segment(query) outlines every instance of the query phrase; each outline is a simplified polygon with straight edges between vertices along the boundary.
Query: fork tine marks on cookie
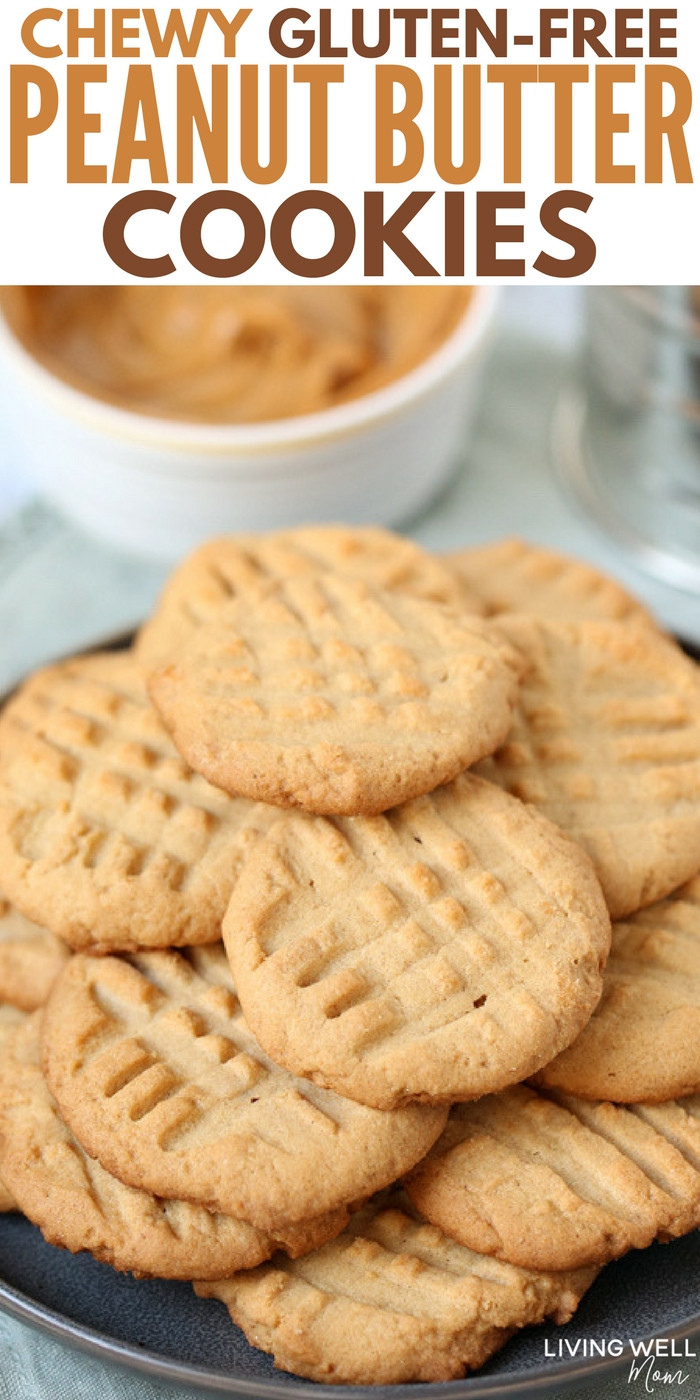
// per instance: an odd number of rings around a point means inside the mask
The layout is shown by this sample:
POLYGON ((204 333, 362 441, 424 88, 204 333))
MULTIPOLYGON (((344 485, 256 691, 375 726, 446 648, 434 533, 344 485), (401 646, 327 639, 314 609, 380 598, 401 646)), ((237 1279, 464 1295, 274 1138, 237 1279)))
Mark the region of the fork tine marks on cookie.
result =
POLYGON ((609 945, 609 918, 587 857, 548 822, 482 780, 464 774, 453 783, 381 817, 327 820, 294 813, 276 824, 252 854, 240 878, 224 921, 224 937, 245 1014, 267 1053, 290 1070, 375 1107, 387 1108, 412 1099, 446 1101, 473 1098, 533 1073, 538 1055, 546 1062, 556 1041, 570 1042, 591 1014, 601 992, 601 970, 609 945))
POLYGON ((138 955, 132 959, 74 957, 57 983, 46 1010, 43 1045, 46 1074, 57 1103, 80 1143, 114 1175, 159 1196, 193 1200, 243 1219, 278 1237, 307 1220, 338 1212, 395 1179, 424 1154, 445 1125, 446 1108, 417 1105, 388 1113, 366 1108, 288 1074, 263 1053, 245 1023, 222 948, 200 949, 191 958, 173 951, 138 955))
POLYGON ((529 662, 505 747, 479 765, 478 772, 541 810, 587 850, 599 876, 613 918, 620 919, 666 895, 697 873, 700 863, 700 674, 696 665, 667 638, 646 625, 614 622, 549 623, 543 619, 513 616, 498 618, 501 628, 529 662))
POLYGON ((591 1102, 560 1094, 544 1095, 522 1084, 473 1104, 453 1108, 445 1133, 428 1156, 406 1180, 406 1189, 421 1213, 460 1242, 526 1268, 570 1268, 603 1263, 633 1249, 686 1233, 700 1224, 700 1107, 697 1100, 630 1108, 591 1102))
POLYGON ((130 653, 88 656, 51 667, 31 679, 6 708, 0 719, 0 862, 7 894, 26 916, 44 924, 74 947, 107 951, 217 942, 224 910, 239 869, 257 835, 273 818, 263 807, 229 797, 186 768, 149 702, 135 661, 130 653))
MULTIPOLYGON (((83 1151, 58 1112, 40 1068, 40 1021, 37 1014, 19 1023, 7 1039, 0 1074, 0 1125, 4 1134, 0 1160, 21 1209, 41 1230, 48 1242, 76 1252, 85 1249, 119 1269, 164 1278, 188 1279, 204 1271, 208 1278, 224 1277, 234 1271, 254 1266, 270 1256, 282 1241, 254 1229, 251 1225, 176 1199, 164 1201, 152 1194, 123 1184, 83 1151)), ((319 1246, 340 1230, 345 1220, 341 1217, 311 1221, 286 1242, 295 1254, 319 1246)))
POLYGON ((219 609, 213 621, 190 635, 170 660, 149 670, 149 690, 177 747, 194 768, 226 791, 287 807, 329 814, 371 814, 430 790, 492 751, 505 738, 515 697, 521 659, 496 630, 481 621, 412 597, 382 591, 348 576, 320 573, 276 579, 266 591, 237 597, 219 609))
POLYGON ((279 1260, 216 1284, 196 1283, 198 1295, 220 1299, 253 1345, 273 1354, 276 1366, 322 1383, 371 1385, 450 1380, 478 1367, 505 1343, 514 1330, 551 1316, 560 1321, 568 1320, 595 1275, 595 1270, 553 1274, 521 1270, 475 1254, 421 1220, 400 1192, 370 1204, 352 1218, 343 1236, 296 1264, 279 1260))
POLYGON ((184 560, 169 579, 152 619, 143 628, 137 643, 138 658, 147 667, 176 653, 196 629, 212 620, 233 598, 266 590, 279 577, 301 578, 329 571, 385 589, 478 615, 484 610, 476 595, 452 568, 411 541, 379 528, 327 525, 298 528, 267 535, 231 536, 209 541, 184 560))

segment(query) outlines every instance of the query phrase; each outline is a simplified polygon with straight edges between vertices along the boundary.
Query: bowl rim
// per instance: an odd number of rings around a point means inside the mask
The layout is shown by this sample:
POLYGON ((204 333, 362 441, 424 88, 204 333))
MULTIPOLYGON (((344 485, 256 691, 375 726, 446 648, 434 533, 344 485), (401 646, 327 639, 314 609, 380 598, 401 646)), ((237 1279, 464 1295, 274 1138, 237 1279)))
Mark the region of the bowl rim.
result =
POLYGON ((351 434, 387 419, 420 400, 473 359, 494 326, 499 288, 474 284, 467 308, 449 337, 412 370, 379 389, 339 405, 307 414, 255 424, 209 424, 148 415, 115 406, 62 380, 29 352, 10 324, 0 303, 0 362, 14 366, 44 400, 48 400, 56 411, 93 431, 155 449, 185 454, 195 451, 216 455, 261 454, 277 450, 298 450, 351 434))

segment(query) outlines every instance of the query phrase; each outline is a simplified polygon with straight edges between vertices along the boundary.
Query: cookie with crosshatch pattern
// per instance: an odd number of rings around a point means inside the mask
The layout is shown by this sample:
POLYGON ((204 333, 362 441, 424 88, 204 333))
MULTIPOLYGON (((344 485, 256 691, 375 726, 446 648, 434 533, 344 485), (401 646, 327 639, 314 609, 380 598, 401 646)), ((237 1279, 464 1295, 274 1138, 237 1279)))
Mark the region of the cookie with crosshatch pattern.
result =
POLYGON ((479 773, 537 808, 588 851, 605 893, 611 915, 618 920, 662 898, 700 869, 700 670, 673 642, 647 626, 615 622, 549 623, 542 619, 507 615, 497 621, 528 663, 507 742, 478 768, 479 773))
POLYGON ((526 1268, 563 1269, 602 1264, 634 1248, 644 1248, 656 1238, 668 1240, 689 1232, 700 1224, 700 1098, 625 1107, 517 1085, 499 1094, 453 1108, 444 1135, 405 1182, 407 1192, 423 1215, 465 1246, 526 1268))
POLYGON ((70 954, 66 944, 54 934, 27 919, 5 899, 0 891, 0 999, 29 1013, 44 1004, 53 982, 70 954))
POLYGON ((296 1264, 280 1259, 222 1282, 195 1284, 199 1296, 221 1300, 252 1345, 272 1354, 277 1367, 319 1382, 374 1385, 451 1380, 477 1368, 502 1347, 516 1329, 551 1317, 560 1324, 569 1320, 597 1271, 546 1273, 521 1270, 467 1250, 421 1219, 401 1192, 374 1201, 353 1217, 340 1238, 296 1264))
POLYGON ((0 715, 0 867, 4 892, 22 913, 66 940, 72 947, 110 950, 214 942, 220 938, 220 925, 240 864, 270 816, 262 807, 228 797, 188 769, 177 752, 148 697, 131 652, 82 656, 37 672, 0 715))
POLYGON ((171 662, 151 671, 148 688, 180 752, 190 765, 220 787, 255 800, 329 814, 353 815, 380 811, 434 788, 492 751, 508 733, 521 662, 512 648, 486 623, 432 603, 396 593, 380 591, 360 580, 329 574, 279 579, 263 591, 233 598, 212 623, 199 629, 171 662))
POLYGON ((536 1080, 542 1085, 592 1099, 609 1099, 618 1102, 659 1102, 700 1092, 700 879, 696 878, 666 899, 613 926, 611 953, 604 974, 602 997, 592 1017, 574 1043, 541 1071, 536 1080))
POLYGON ((244 1021, 222 945, 210 948, 139 954, 128 959, 75 956, 56 982, 45 1012, 43 1039, 44 1069, 61 1113, 86 1151, 118 1178, 160 1196, 199 1202, 274 1235, 359 1200, 393 1181, 423 1156, 445 1126, 446 1109, 416 1105, 390 1113, 369 1109, 287 1074, 264 1055, 244 1021))
POLYGON ((185 559, 169 578, 152 618, 144 625, 137 642, 137 658, 147 668, 176 654, 200 625, 212 621, 233 597, 246 597, 280 578, 314 577, 325 571, 362 581, 390 592, 401 593, 479 615, 483 606, 450 565, 424 550, 413 541, 376 526, 315 525, 264 534, 226 536, 206 542, 185 559))
POLYGON ((284 1240, 274 1239, 242 1221, 177 1200, 165 1200, 123 1184, 84 1152, 59 1114, 41 1070, 40 1013, 33 1014, 6 1039, 0 1070, 0 1162, 4 1180, 21 1211, 40 1228, 48 1242, 75 1252, 86 1250, 118 1269, 165 1278, 223 1278, 240 1269, 252 1267, 266 1259, 281 1245, 294 1253, 304 1253, 334 1237, 345 1224, 345 1211, 299 1227, 284 1240))
POLYGON ((224 939, 246 1018, 269 1055, 287 1068, 365 1103, 386 1108, 415 1099, 442 1101, 475 1098, 526 1077, 553 1057, 554 1045, 569 1045, 590 1016, 599 998, 611 927, 602 894, 586 854, 539 814, 480 779, 463 774, 455 782, 378 817, 328 820, 295 813, 281 819, 253 851, 240 878, 224 921, 224 939))
POLYGON ((572 622, 591 620, 630 621, 655 626, 653 619, 643 605, 614 580, 590 564, 517 538, 508 538, 453 552, 445 556, 445 560, 480 600, 488 617, 509 612, 537 614, 551 621, 572 622))

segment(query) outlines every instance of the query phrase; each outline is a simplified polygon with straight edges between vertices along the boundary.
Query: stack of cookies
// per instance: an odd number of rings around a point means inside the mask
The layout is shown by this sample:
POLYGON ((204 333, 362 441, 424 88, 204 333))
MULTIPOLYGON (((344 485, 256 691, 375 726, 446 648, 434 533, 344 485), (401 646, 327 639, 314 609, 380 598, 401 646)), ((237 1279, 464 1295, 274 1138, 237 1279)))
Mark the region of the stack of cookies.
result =
POLYGON ((446 1380, 482 1364, 516 1329, 549 1317, 564 1323, 608 1259, 698 1227, 700 1218, 700 736, 700 677, 694 664, 617 585, 583 565, 512 541, 439 559, 382 530, 320 527, 213 541, 179 566, 132 650, 79 657, 38 672, 7 704, 0 719, 0 1208, 22 1210, 51 1242, 141 1275, 192 1280, 199 1295, 220 1299, 248 1338, 287 1370, 316 1380, 367 1384, 446 1380))

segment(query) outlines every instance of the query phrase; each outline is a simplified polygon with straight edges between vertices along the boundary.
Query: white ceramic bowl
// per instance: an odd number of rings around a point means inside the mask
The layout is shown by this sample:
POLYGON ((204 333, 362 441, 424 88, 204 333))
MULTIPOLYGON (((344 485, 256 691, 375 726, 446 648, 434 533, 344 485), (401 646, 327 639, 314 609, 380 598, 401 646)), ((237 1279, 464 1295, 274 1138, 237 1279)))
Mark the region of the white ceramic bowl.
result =
POLYGON ((60 509, 89 531, 121 547, 169 560, 180 556, 202 540, 223 531, 254 531, 322 520, 397 525, 417 514, 446 482, 466 454, 486 344, 494 319, 496 291, 477 287, 459 325, 439 349, 408 374, 380 390, 337 407, 301 417, 253 425, 203 425, 165 420, 115 408, 70 386, 41 366, 24 348, 0 313, 0 361, 25 469, 60 509))

